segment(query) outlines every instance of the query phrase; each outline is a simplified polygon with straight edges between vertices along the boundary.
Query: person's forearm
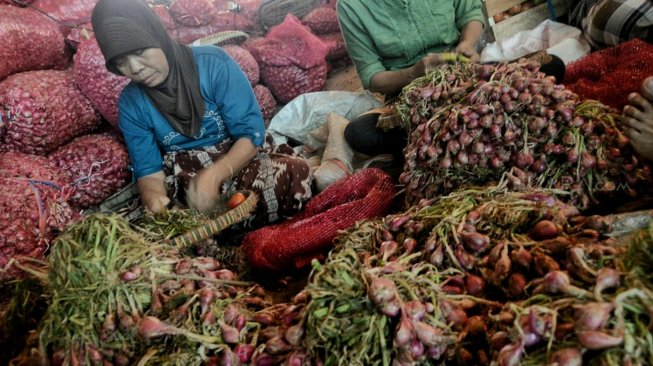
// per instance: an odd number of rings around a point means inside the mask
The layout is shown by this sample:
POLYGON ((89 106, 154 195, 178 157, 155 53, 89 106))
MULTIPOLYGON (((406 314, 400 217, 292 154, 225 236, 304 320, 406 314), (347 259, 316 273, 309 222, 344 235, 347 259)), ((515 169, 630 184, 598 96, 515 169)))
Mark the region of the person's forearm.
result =
POLYGON ((249 138, 240 138, 235 142, 227 153, 213 165, 207 168, 215 171, 222 179, 222 180, 234 177, 242 168, 250 162, 252 158, 256 155, 257 151, 256 147, 249 138))
POLYGON ((473 20, 468 23, 462 28, 459 43, 467 43, 475 45, 480 39, 483 31, 483 24, 477 20, 473 20))
POLYGON ((418 63, 410 67, 404 69, 393 71, 385 71, 379 72, 373 75, 370 81, 368 88, 370 91, 387 95, 395 94, 401 91, 404 87, 412 82, 416 78, 424 75, 425 71, 422 65, 418 63))
POLYGON ((153 212, 163 209, 170 201, 168 197, 164 182, 165 178, 163 171, 161 171, 139 178, 137 184, 142 203, 147 209, 153 212))

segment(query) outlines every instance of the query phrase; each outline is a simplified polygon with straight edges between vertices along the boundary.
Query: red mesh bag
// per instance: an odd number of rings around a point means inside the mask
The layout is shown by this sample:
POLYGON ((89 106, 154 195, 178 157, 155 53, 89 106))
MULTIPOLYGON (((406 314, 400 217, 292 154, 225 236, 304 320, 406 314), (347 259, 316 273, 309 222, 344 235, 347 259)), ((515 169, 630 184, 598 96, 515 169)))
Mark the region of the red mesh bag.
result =
POLYGON ((653 75, 653 46, 639 39, 635 39, 611 48, 600 50, 589 55, 568 65, 566 70, 564 84, 583 99, 594 99, 618 109, 622 109, 627 103, 627 98, 630 93, 640 91, 643 80, 647 77, 653 75))
POLYGON ((171 30, 176 28, 175 22, 171 15, 168 9, 165 5, 152 5, 151 8, 156 15, 157 15, 164 25, 167 30, 171 30))
POLYGON ((332 8, 323 6, 324 7, 319 7, 312 10, 302 18, 302 23, 306 25, 316 34, 324 34, 328 33, 339 32, 340 30, 339 24, 336 11, 332 8))
POLYGON ((13 75, 0 83, 0 111, 3 120, 0 124, 0 151, 18 151, 38 155, 45 155, 74 138, 87 133, 98 127, 101 122, 100 116, 91 103, 74 84, 73 73, 66 71, 43 70, 26 72, 13 75))
POLYGON ((6 280, 18 277, 21 272, 14 267, 7 267, 12 258, 19 255, 33 258, 42 259, 49 242, 62 229, 79 216, 66 202, 70 180, 66 175, 44 157, 12 152, 10 153, 0 153, 0 281, 6 280))
POLYGON ((245 74, 251 85, 255 85, 258 83, 260 76, 260 70, 258 64, 250 52, 243 48, 237 45, 226 45, 222 47, 234 60, 240 67, 245 74))
POLYGON ((0 49, 0 80, 19 72, 34 70, 55 68, 62 69, 67 65, 69 60, 66 51, 64 36, 57 23, 40 13, 30 8, 22 8, 6 5, 0 5, 0 35, 3 45, 0 49))
POLYGON ((248 42, 245 46, 252 54, 258 62, 261 70, 261 77, 266 86, 271 90, 277 100, 282 103, 287 103, 301 94, 322 90, 326 84, 327 68, 325 58, 329 51, 331 44, 326 44, 316 36, 292 14, 288 14, 283 22, 270 30, 266 37, 248 42))
POLYGON ((262 68, 261 77, 264 83, 269 87, 276 99, 285 104, 291 101, 296 97, 302 94, 319 91, 323 89, 326 83, 327 67, 326 62, 310 69, 303 69, 294 65, 277 67, 275 66, 266 66, 262 68))
POLYGON ((123 187, 129 182, 131 175, 129 168, 129 157, 125 145, 115 136, 108 133, 82 136, 63 146, 48 156, 49 160, 69 175, 75 187, 74 195, 70 197, 69 202, 79 208, 87 208, 93 205, 99 204, 123 187))
POLYGON ((210 24, 214 19, 215 8, 212 0, 175 0, 170 7, 169 11, 171 16, 180 24, 187 26, 195 27, 210 24))
POLYGON ((253 87, 253 91, 255 95, 260 109, 263 117, 266 121, 270 119, 274 116, 276 110, 277 104, 275 99, 271 92, 268 88, 260 84, 258 84, 253 87))
POLYGON ((265 227, 247 234, 243 241, 243 248, 253 270, 280 272, 296 269, 308 263, 307 258, 323 255, 332 248, 333 242, 339 231, 349 228, 358 221, 385 215, 391 206, 395 191, 393 181, 387 173, 375 168, 369 168, 337 181, 312 199, 298 216, 282 224, 265 227))
POLYGON ((74 73, 75 83, 85 97, 86 96, 100 113, 114 128, 118 129, 118 101, 120 93, 124 87, 129 83, 129 79, 109 72, 106 68, 104 58, 95 38, 82 40, 74 57, 74 73))
POLYGON ((309 69, 324 63, 324 60, 329 51, 329 45, 325 44, 318 37, 311 33, 310 29, 306 26, 302 24, 300 20, 292 14, 288 14, 283 22, 270 30, 262 42, 255 44, 250 51, 258 61, 266 64, 276 66, 285 66, 293 64, 303 69, 309 69))
POLYGON ((93 9, 98 0, 38 0, 31 6, 34 8, 44 13, 66 26, 71 27, 90 22, 93 9))
POLYGON ((329 52, 326 57, 327 61, 337 60, 348 57, 348 55, 344 39, 341 32, 337 32, 322 34, 318 37, 323 40, 327 44, 331 45, 329 52))

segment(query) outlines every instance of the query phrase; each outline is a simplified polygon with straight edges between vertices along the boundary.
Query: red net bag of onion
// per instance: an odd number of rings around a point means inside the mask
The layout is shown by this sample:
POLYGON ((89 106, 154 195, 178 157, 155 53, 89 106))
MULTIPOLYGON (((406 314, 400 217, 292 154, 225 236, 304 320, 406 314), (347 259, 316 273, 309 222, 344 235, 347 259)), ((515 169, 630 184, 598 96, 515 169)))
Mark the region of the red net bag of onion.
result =
POLYGON ((79 216, 76 211, 72 210, 67 202, 71 182, 67 175, 44 157, 15 152, 0 153, 0 270, 0 280, 6 280, 19 276, 21 271, 14 267, 8 265, 15 256, 25 256, 33 258, 42 259, 49 243, 59 231, 79 216))
POLYGON ((76 85, 100 113, 114 128, 118 129, 118 101, 120 93, 125 85, 129 83, 129 79, 109 72, 105 66, 105 61, 95 38, 82 40, 78 47, 77 52, 74 56, 74 76, 76 85))
POLYGON ((170 14, 176 22, 182 25, 193 27, 207 25, 213 22, 214 18, 214 14, 217 10, 211 0, 177 0, 172 3, 169 9, 170 14))
POLYGON ((408 203, 418 202, 422 198, 432 198, 467 184, 480 185, 500 179, 506 171, 514 189, 530 185, 560 189, 568 192, 570 201, 582 209, 596 203, 599 194, 634 196, 651 185, 650 165, 640 159, 631 148, 623 130, 618 112, 596 101, 583 100, 562 85, 558 85, 539 71, 539 63, 532 61, 521 61, 516 63, 492 65, 466 64, 445 65, 405 87, 395 108, 410 131, 408 146, 405 150, 405 165, 400 180, 406 187, 408 203))
POLYGON ((653 45, 639 39, 635 39, 616 46, 595 52, 569 64, 566 70, 564 83, 568 88, 576 93, 583 99, 595 99, 614 108, 621 109, 628 103, 627 99, 629 94, 633 92, 639 92, 642 82, 649 76, 653 75, 653 45))
POLYGON ((260 271, 283 272, 309 265, 311 259, 326 253, 332 248, 334 239, 340 230, 344 230, 359 221, 385 215, 390 208, 395 192, 395 188, 391 178, 387 173, 375 168, 367 168, 340 180, 331 185, 312 199, 301 213, 291 220, 277 225, 268 226, 251 232, 244 237, 243 245, 248 261, 254 270, 260 271))
POLYGON ((67 173, 73 183, 75 190, 69 201, 78 208, 87 208, 102 202, 127 184, 132 176, 129 170, 129 157, 125 146, 115 135, 108 133, 82 136, 59 148, 48 156, 49 160, 63 171, 67 173))
POLYGON ((22 8, 0 4, 0 38, 4 44, 0 51, 0 80, 16 73, 33 70, 57 68, 62 70, 67 65, 69 60, 63 35, 57 23, 46 16, 30 8, 22 8))
POLYGON ((79 90, 74 84, 72 73, 67 71, 44 70, 40 71, 31 71, 13 75, 0 83, 0 114, 3 118, 0 122, 0 151, 17 151, 39 155, 45 155, 74 138, 94 130, 101 122, 100 116, 91 103, 79 90))
POLYGON ((37 10, 60 23, 67 32, 71 28, 81 24, 87 23, 91 21, 92 12, 97 0, 37 0, 32 5, 33 8, 37 10))
POLYGON ((330 46, 311 33, 310 29, 304 25, 293 14, 288 14, 283 23, 272 28, 264 38, 253 40, 244 44, 258 62, 261 72, 261 78, 263 82, 271 91, 280 103, 287 103, 299 95, 323 89, 326 83, 327 69, 325 58, 329 51, 330 46))

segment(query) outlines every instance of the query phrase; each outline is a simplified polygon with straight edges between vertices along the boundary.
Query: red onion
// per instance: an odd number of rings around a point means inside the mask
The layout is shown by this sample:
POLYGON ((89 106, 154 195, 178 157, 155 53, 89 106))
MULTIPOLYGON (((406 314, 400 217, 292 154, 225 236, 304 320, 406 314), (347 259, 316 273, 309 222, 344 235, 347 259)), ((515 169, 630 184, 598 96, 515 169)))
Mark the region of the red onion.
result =
POLYGON ((465 287, 468 293, 474 296, 479 297, 483 295, 485 290, 485 281, 481 277, 470 274, 467 274, 465 278, 465 287))
POLYGON ((265 345, 265 351, 272 355, 281 354, 291 351, 293 347, 286 343, 284 339, 280 336, 275 336, 268 340, 265 345))
POLYGON ((597 300, 601 301, 602 297, 602 292, 606 289, 616 287, 620 285, 620 274, 616 270, 605 267, 597 271, 596 282, 594 288, 594 295, 597 300))
POLYGON ((545 254, 540 252, 535 252, 533 258, 534 256, 534 265, 535 269, 538 274, 542 275, 556 271, 560 270, 560 266, 556 260, 549 256, 545 254))
POLYGON ((558 271, 553 271, 546 274, 543 279, 543 283, 534 290, 534 293, 539 293, 543 290, 551 294, 562 293, 577 297, 586 297, 589 292, 571 285, 569 277, 566 272, 558 271))
MULTIPOLYGON (((407 214, 402 216, 394 217, 391 221, 389 225, 389 229, 394 232, 396 232, 400 230, 403 226, 409 219, 410 218, 407 214)), ((388 240, 392 240, 390 239, 385 239, 388 240)))
POLYGON ((614 308, 614 304, 606 302, 589 302, 577 307, 575 311, 575 320, 576 328, 580 330, 596 330, 602 328, 610 318, 611 312, 614 308))
POLYGON ((534 226, 533 230, 532 235, 534 239, 539 240, 550 239, 558 236, 561 230, 561 228, 550 220, 541 220, 534 226))
POLYGON ((402 313, 400 321, 397 325, 394 339, 394 343, 396 347, 402 347, 406 345, 414 339, 415 335, 415 330, 412 321, 406 315, 402 313))
POLYGON ((381 305, 380 309, 382 313, 390 317, 395 317, 399 314, 401 309, 399 303, 394 299, 382 305, 381 305))
POLYGON ((211 271, 213 271, 218 270, 221 266, 219 262, 216 259, 208 257, 197 257, 192 259, 192 264, 194 268, 201 269, 211 271))
POLYGON ((519 273, 512 273, 509 279, 507 291, 507 295, 511 297, 517 297, 523 293, 527 285, 527 279, 523 274, 519 273))
POLYGON ((240 332, 234 327, 229 325, 222 321, 218 321, 221 331, 221 335, 224 342, 228 344, 238 344, 240 341, 240 332))
POLYGON ((293 346, 299 346, 304 336, 305 332, 304 324, 301 322, 289 327, 286 331, 284 336, 286 341, 293 346))
POLYGON ((424 304, 419 300, 411 300, 403 304, 403 312, 409 319, 414 320, 422 320, 426 313, 426 308, 424 304))
POLYGON ((462 240, 466 247, 476 253, 481 253, 489 246, 490 242, 490 238, 486 235, 476 232, 471 232, 463 231, 459 234, 462 240))
POLYGON ((419 340, 427 346, 435 346, 445 344, 446 338, 442 335, 442 331, 426 323, 419 321, 414 322, 414 328, 417 336, 419 340))
POLYGON ((499 350, 503 348, 505 346, 510 343, 510 338, 507 332, 503 331, 498 331, 494 333, 493 333, 490 338, 489 340, 489 344, 492 349, 499 350))
POLYGON ((243 363, 249 363, 254 352, 256 348, 254 345, 250 344, 239 344, 234 348, 234 352, 242 364, 243 363))
POLYGON ((517 263, 518 264, 522 267, 526 269, 528 269, 532 260, 532 256, 530 252, 521 246, 519 249, 516 249, 511 252, 511 259, 513 263, 517 263))
POLYGON ((418 243, 415 239, 411 237, 406 237, 408 238, 405 238, 402 244, 402 248, 403 254, 408 254, 412 253, 415 249, 417 247, 418 243))
POLYGON ((138 332, 141 336, 147 339, 151 339, 165 335, 171 335, 178 334, 175 327, 168 325, 164 323, 159 319, 155 317, 149 316, 145 316, 141 321, 139 325, 138 332))
POLYGON ((524 350, 523 345, 519 344, 508 344, 501 349, 497 357, 498 363, 499 366, 519 366, 522 355, 524 350))
POLYGON ((389 257, 393 256, 397 251, 399 247, 398 243, 397 242, 393 240, 388 240, 390 241, 385 241, 381 243, 380 249, 380 253, 382 256, 383 261, 387 261, 389 257))
POLYGON ((392 280, 385 278, 374 278, 371 283, 369 290, 369 296, 372 301, 377 305, 381 306, 388 302, 396 298, 397 290, 395 284, 392 280))
POLYGON ((205 287, 198 291, 200 305, 201 307, 201 314, 205 314, 209 309, 212 302, 214 301, 216 297, 214 289, 207 287, 205 287))
POLYGON ((583 366, 582 353, 576 348, 563 348, 558 350, 552 354, 549 360, 549 364, 552 366, 583 366))
POLYGON ((121 280, 125 282, 130 282, 135 280, 139 278, 140 276, 140 274, 135 273, 131 271, 126 271, 120 274, 120 276, 121 280))
POLYGON ((614 336, 601 331, 595 330, 581 330, 576 332, 580 343, 585 347, 592 350, 597 350, 619 346, 623 343, 623 336, 614 336))
POLYGON ((574 323, 569 322, 567 323, 558 323, 555 330, 554 335, 556 340, 561 341, 568 335, 574 332, 574 323))

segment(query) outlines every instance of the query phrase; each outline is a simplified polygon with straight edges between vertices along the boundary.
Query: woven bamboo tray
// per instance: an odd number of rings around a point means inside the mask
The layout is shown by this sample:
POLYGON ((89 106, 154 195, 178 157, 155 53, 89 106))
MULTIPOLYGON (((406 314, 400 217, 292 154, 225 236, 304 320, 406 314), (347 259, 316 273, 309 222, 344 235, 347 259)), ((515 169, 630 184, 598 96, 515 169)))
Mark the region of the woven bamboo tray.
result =
MULTIPOLYGON (((223 213, 216 217, 211 219, 204 224, 186 233, 165 241, 168 244, 176 246, 188 246, 209 238, 219 233, 223 230, 235 224, 243 221, 250 217, 256 207, 258 201, 258 197, 253 191, 238 191, 242 193, 246 196, 246 200, 236 207, 223 213)), ((226 208, 226 199, 223 199, 219 204, 217 211, 220 212, 222 207, 226 208)))

